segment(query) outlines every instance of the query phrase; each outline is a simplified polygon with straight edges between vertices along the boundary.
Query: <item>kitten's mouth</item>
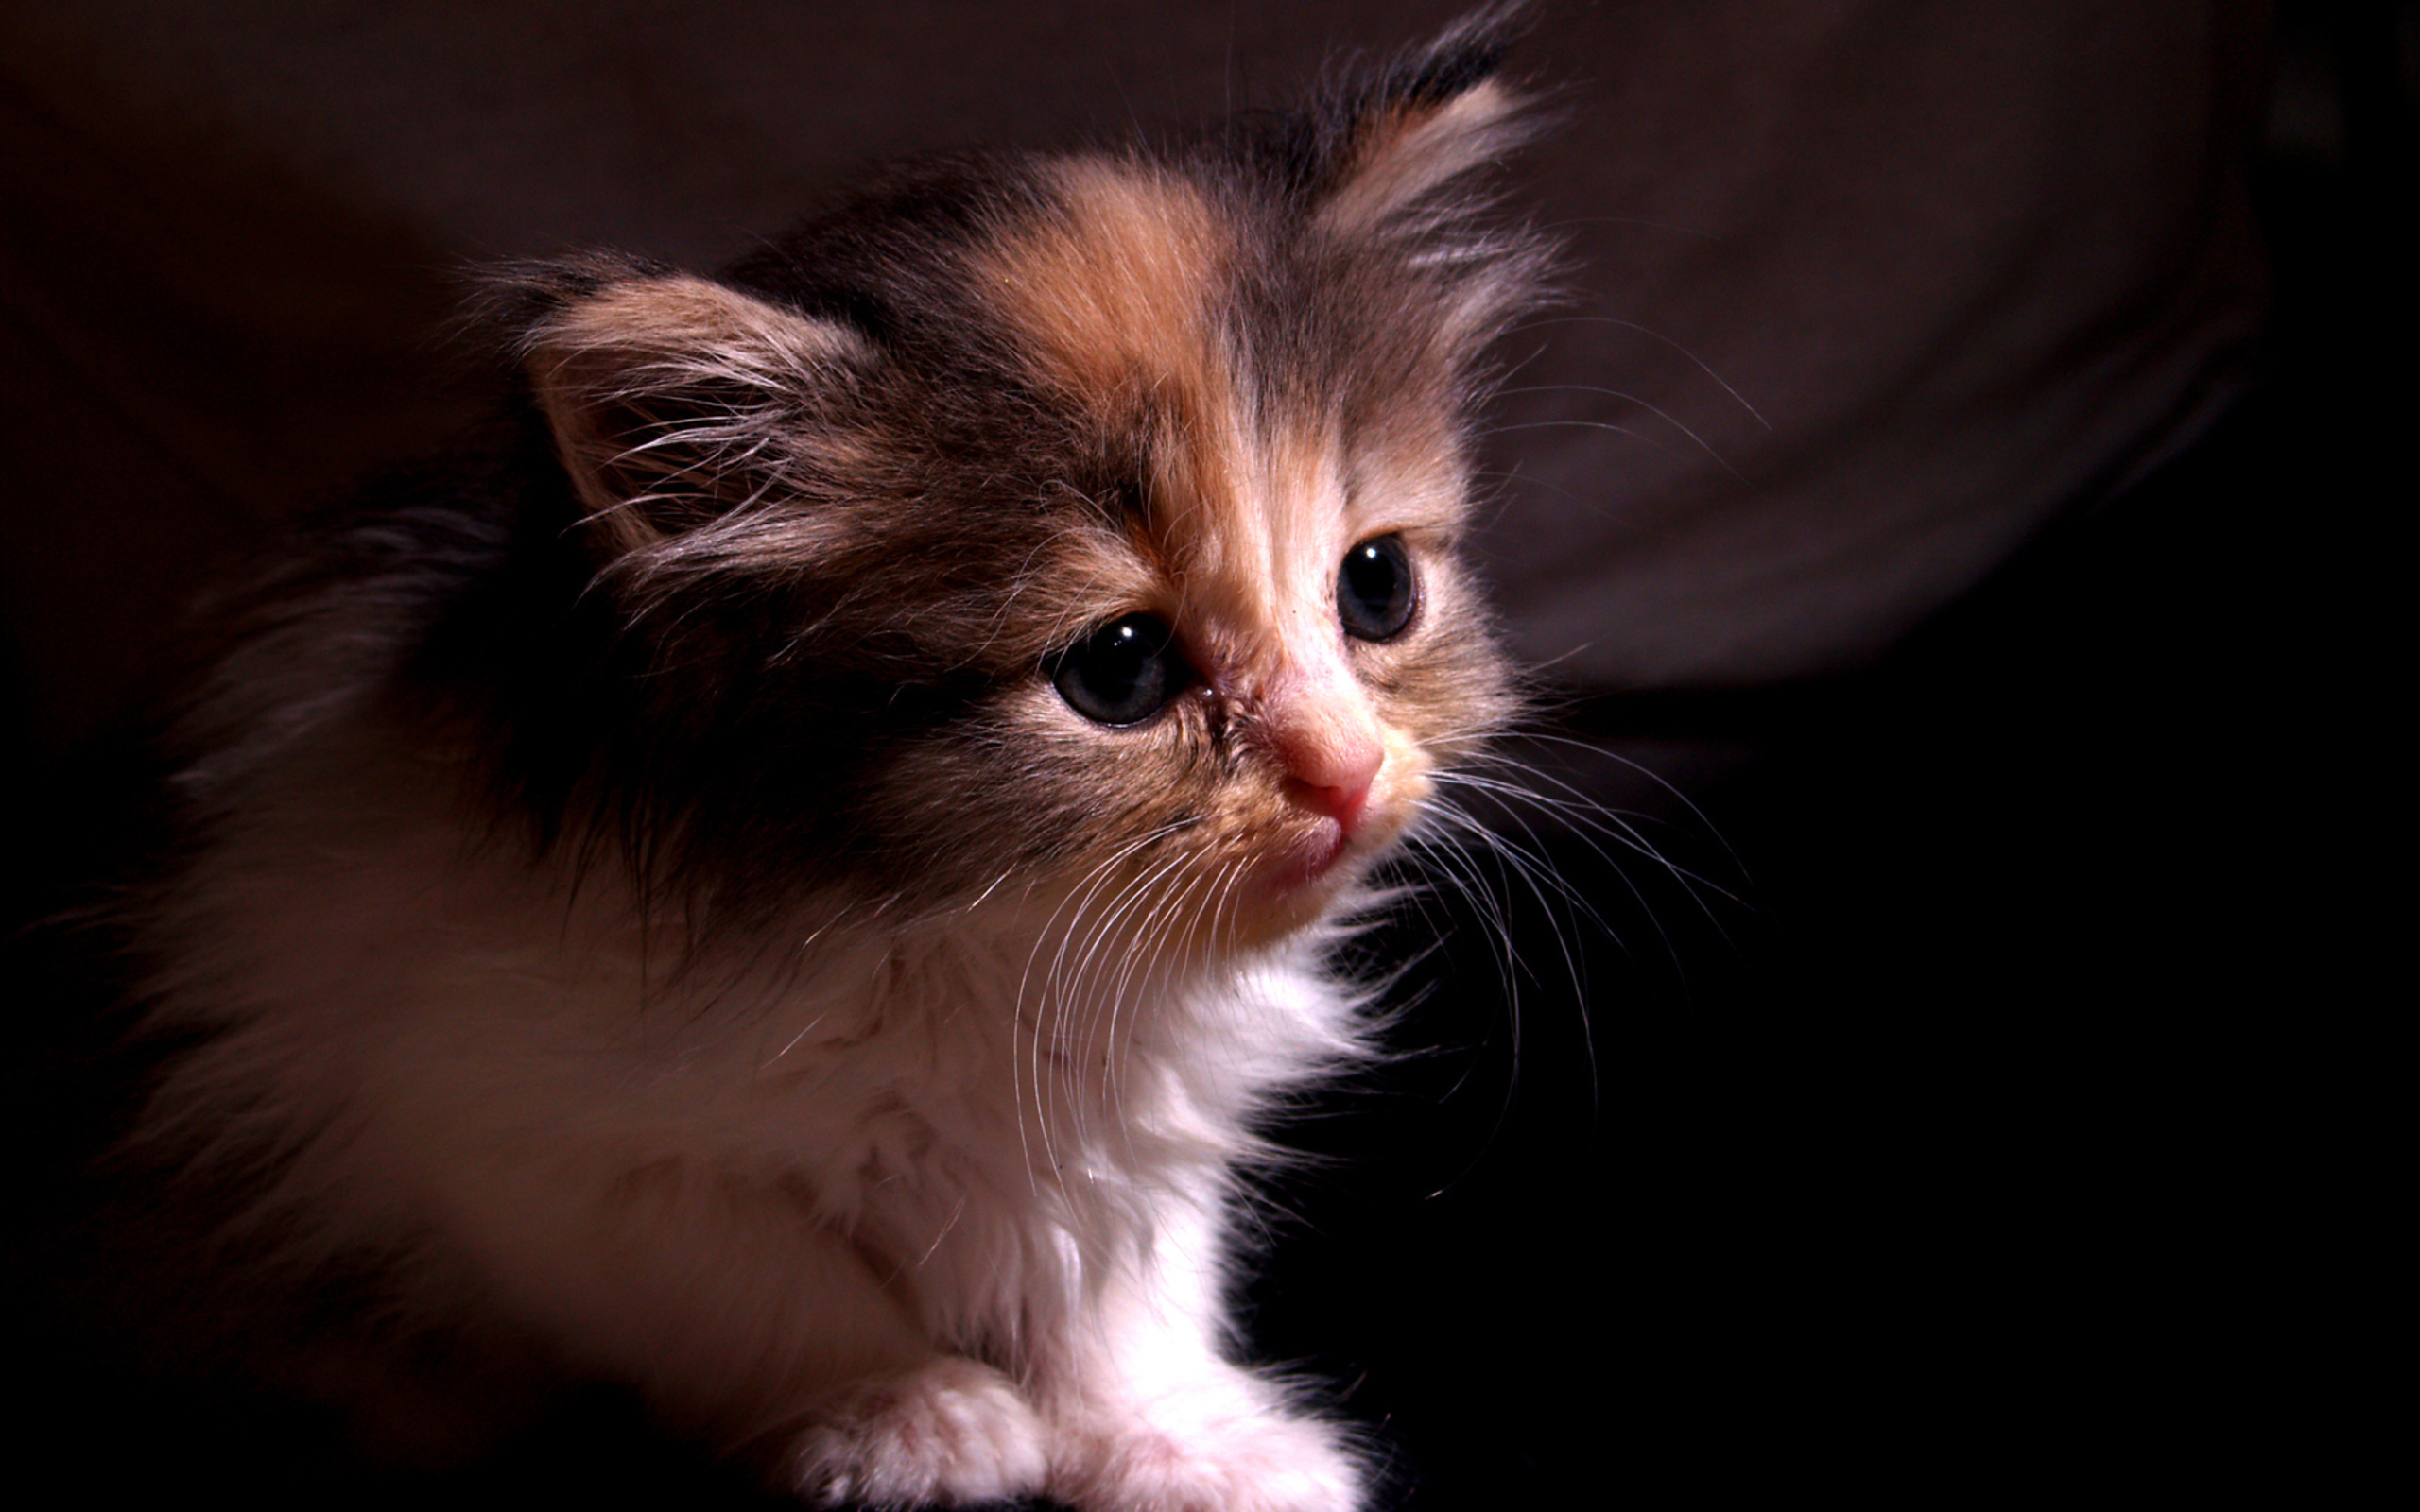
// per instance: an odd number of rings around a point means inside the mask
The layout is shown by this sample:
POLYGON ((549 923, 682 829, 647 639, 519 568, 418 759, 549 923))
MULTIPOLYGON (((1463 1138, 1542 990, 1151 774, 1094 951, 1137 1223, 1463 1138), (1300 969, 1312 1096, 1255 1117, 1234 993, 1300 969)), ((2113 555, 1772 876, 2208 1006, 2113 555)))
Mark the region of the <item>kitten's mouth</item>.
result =
POLYGON ((1353 848, 1343 825, 1331 818, 1320 821, 1302 841, 1291 847, 1277 859, 1272 869, 1267 873, 1266 886, 1274 894, 1288 894, 1308 886, 1331 875, 1353 848))
POLYGON ((1257 889, 1275 905, 1289 913, 1304 906, 1323 906, 1326 895, 1359 874, 1392 846, 1426 788, 1426 778, 1409 779, 1412 801, 1406 801, 1402 793, 1391 794, 1361 807, 1349 822, 1334 816, 1299 816, 1310 821, 1272 853, 1256 873, 1257 889))

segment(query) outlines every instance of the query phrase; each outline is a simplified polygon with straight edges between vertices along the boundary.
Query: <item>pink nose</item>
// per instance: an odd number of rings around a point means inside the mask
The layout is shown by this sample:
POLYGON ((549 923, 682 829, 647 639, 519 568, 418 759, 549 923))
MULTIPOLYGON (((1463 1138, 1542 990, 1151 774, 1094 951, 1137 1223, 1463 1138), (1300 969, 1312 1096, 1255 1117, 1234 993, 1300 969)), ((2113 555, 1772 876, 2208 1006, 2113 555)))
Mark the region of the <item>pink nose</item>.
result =
POLYGON ((1374 781, 1382 764, 1383 754, 1375 743, 1357 743, 1345 748, 1321 747, 1288 752, 1288 776, 1286 784, 1289 798, 1313 812, 1336 819, 1346 834, 1353 833, 1366 806, 1374 781))

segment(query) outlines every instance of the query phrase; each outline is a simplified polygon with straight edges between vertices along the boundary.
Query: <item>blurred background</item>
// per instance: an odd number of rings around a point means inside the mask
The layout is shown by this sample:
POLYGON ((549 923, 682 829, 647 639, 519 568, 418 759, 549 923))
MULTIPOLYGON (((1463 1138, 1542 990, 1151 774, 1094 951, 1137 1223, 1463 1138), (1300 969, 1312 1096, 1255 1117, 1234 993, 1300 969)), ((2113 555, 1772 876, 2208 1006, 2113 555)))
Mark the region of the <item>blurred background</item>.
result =
MULTIPOLYGON (((2413 114, 2420 5, 1573 0, 1544 6, 1512 72, 1537 84, 1556 125, 1495 187, 1572 248, 1570 296, 1512 336, 1488 425, 1482 558, 1520 657, 1543 671, 1537 728, 1507 752, 1547 800, 1484 811, 1514 852, 1478 902, 1446 887, 1367 944, 1374 960, 1424 954, 1402 991, 1401 1060, 1309 1112, 1295 1140, 1339 1160, 1286 1177, 1248 1314, 1257 1350, 1330 1382, 1383 1447, 1401 1506, 1509 1506, 1576 1495, 1710 1502, 1749 1488, 1943 1493, 2206 1477, 2308 1489, 2381 1415, 2325 1385, 2371 1349, 2363 1293, 2388 1119, 2376 1050, 2404 806, 2389 797, 2391 518, 2411 501, 2413 114)), ((710 269, 890 157, 966 146, 1105 143, 1285 101, 1342 52, 1403 46, 1460 13, 1431 0, 1204 4, 335 3, 0 5, 1 714, 17 800, 0 817, 21 916, 89 822, 78 779, 156 687, 193 594, 367 478, 447 447, 510 381, 456 320, 479 265, 602 244, 710 269)), ((747 1499, 601 1405, 481 1482, 380 1486, 392 1499, 640 1490, 747 1499)), ((156 1402, 67 1392, 24 1453, 147 1485, 200 1470, 301 1497, 331 1494, 307 1453, 176 1461, 156 1402)))

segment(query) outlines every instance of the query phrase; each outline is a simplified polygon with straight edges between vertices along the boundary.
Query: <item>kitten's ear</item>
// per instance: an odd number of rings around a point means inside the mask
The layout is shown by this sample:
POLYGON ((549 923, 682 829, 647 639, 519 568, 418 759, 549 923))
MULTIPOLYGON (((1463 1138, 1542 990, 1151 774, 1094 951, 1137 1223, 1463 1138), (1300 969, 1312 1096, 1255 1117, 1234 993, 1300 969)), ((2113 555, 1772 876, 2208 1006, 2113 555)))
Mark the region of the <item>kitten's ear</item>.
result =
POLYGON ((1407 55, 1336 96, 1326 132, 1329 160, 1322 176, 1320 219, 1334 231, 1359 235, 1380 234, 1400 227, 1418 228, 1420 212, 1472 170, 1500 159, 1532 133, 1525 99, 1498 77, 1505 53, 1526 25, 1526 4, 1496 5, 1465 19, 1429 44, 1407 55))
POLYGON ((725 517, 785 486, 785 472, 808 471, 867 349, 846 327, 786 310, 709 280, 601 257, 510 273, 505 295, 523 305, 521 353, 564 466, 609 551, 617 557, 725 517))

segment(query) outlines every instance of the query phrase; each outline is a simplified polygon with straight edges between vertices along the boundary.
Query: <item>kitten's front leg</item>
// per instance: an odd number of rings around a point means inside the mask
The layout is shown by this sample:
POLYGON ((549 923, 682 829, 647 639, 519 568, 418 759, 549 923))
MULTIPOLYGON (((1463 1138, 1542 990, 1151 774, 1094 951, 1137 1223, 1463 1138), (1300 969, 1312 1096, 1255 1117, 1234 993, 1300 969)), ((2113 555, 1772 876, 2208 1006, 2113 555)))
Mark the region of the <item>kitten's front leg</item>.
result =
POLYGON ((1218 1351, 1219 1287, 1215 1244, 1206 1222, 1184 1233, 1164 1234, 1145 1273, 1115 1288, 1080 1349, 1071 1385, 1045 1406, 1057 1430, 1048 1494, 1086 1512, 1347 1512, 1361 1505, 1365 1476, 1340 1428, 1298 1411, 1277 1384, 1223 1360, 1218 1351))
POLYGON ((1335 1426, 1289 1412, 1270 1383, 1215 1360, 1193 1385, 1119 1406, 1096 1409, 1063 1437, 1048 1481, 1049 1494, 1085 1512, 1348 1512, 1360 1505, 1364 1476, 1335 1426))
POLYGON ((943 1355, 912 1369, 866 1383, 825 1409, 789 1445, 778 1479, 815 1505, 895 1509, 981 1504, 1013 1500, 1041 1486, 1046 1472, 1044 1425, 1017 1388, 1000 1372, 975 1361, 943 1355))

